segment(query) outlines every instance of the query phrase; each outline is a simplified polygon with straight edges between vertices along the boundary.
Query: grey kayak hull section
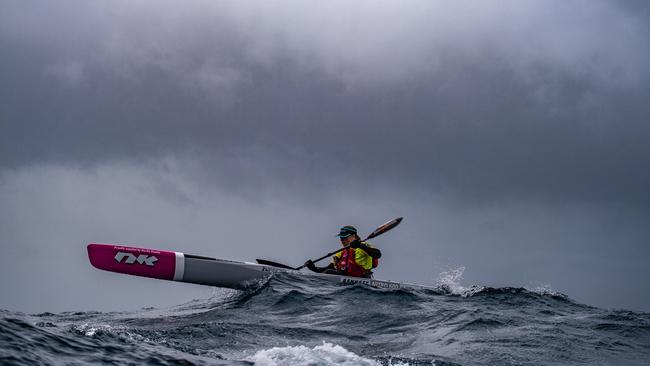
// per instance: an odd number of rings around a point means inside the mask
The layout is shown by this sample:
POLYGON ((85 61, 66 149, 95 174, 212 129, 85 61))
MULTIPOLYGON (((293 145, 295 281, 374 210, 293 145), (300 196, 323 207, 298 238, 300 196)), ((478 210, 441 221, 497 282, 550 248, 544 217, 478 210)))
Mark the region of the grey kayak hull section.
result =
POLYGON ((237 289, 244 289, 260 282, 275 272, 284 272, 298 274, 302 276, 315 277, 329 282, 350 285, 360 284, 378 288, 395 289, 405 288, 410 289, 434 289, 431 287, 408 283, 335 275, 310 272, 303 272, 247 262, 240 262, 216 259, 185 258, 185 271, 180 281, 204 285, 237 289))

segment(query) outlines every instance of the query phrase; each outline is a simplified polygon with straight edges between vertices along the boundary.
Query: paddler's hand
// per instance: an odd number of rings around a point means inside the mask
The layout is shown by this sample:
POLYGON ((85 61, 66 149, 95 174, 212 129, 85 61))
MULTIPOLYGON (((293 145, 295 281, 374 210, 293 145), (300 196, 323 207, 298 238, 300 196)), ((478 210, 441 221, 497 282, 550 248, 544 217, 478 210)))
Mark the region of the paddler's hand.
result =
POLYGON ((316 268, 312 260, 309 260, 304 263, 304 264, 307 268, 313 271, 316 271, 316 268))

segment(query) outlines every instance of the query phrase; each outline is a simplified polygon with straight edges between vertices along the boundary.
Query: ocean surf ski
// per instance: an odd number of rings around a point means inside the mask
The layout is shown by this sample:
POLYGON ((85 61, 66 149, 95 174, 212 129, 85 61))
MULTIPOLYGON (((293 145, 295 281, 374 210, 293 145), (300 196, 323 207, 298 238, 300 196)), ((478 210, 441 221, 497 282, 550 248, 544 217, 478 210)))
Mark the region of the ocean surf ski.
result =
POLYGON ((167 251, 109 244, 101 244, 91 243, 87 247, 90 262, 96 268, 107 271, 152 278, 234 289, 245 289, 255 285, 275 272, 287 272, 307 276, 316 277, 330 282, 348 285, 360 284, 378 288, 397 289, 432 289, 432 287, 400 282, 308 272, 301 272, 296 270, 255 263, 227 260, 186 254, 179 252, 167 251))

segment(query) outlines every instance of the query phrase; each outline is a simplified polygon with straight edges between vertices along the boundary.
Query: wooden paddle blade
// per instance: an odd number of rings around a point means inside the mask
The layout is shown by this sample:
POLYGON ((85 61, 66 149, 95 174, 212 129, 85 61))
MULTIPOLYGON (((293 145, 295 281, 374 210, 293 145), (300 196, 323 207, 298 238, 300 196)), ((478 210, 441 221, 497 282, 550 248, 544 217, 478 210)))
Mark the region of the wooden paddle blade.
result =
POLYGON ((369 240, 370 239, 378 236, 392 229, 398 225, 400 224, 404 217, 400 217, 387 222, 379 227, 368 236, 365 240, 369 240))
POLYGON ((296 268, 290 266, 275 262, 267 260, 261 259, 256 259, 257 263, 259 264, 271 266, 281 268, 287 269, 296 270, 296 268))

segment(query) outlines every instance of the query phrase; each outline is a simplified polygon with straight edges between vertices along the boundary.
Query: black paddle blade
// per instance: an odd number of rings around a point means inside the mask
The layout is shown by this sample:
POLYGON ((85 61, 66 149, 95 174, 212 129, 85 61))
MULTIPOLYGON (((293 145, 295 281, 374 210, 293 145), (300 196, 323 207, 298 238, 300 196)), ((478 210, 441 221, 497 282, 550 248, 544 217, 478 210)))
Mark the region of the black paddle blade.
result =
POLYGON ((257 263, 259 264, 271 266, 281 268, 294 270, 297 268, 292 267, 279 263, 267 260, 261 259, 256 259, 257 263))
POLYGON ((375 237, 380 235, 392 229, 398 225, 399 225, 403 218, 404 217, 400 217, 387 222, 379 227, 368 236, 365 240, 368 240, 375 237))

